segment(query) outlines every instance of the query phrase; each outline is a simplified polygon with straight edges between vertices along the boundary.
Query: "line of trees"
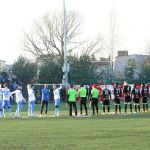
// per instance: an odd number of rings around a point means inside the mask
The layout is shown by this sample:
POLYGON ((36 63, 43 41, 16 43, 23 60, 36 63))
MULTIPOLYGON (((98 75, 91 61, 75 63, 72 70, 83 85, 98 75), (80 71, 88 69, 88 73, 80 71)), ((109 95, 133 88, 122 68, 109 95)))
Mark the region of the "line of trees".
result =
MULTIPOLYGON (((62 68, 63 64, 64 48, 63 50, 64 45, 64 41, 63 37, 64 33, 63 26, 64 28, 63 12, 60 13, 46 14, 41 19, 34 22, 33 27, 31 31, 24 31, 23 50, 30 54, 34 55, 34 60, 30 60, 23 56, 19 56, 15 62, 13 68, 13 74, 18 78, 25 84, 33 79, 41 83, 61 83, 63 75, 62 68)), ((90 84, 96 82, 101 79, 99 75, 97 75, 96 70, 98 66, 94 66, 92 63, 93 58, 98 58, 102 57, 104 53, 109 57, 111 52, 109 47, 107 43, 101 35, 98 35, 94 40, 88 41, 82 40, 82 25, 83 21, 82 17, 78 15, 75 11, 67 11, 66 18, 66 29, 67 33, 66 39, 68 58, 69 64, 70 62, 69 82, 82 83, 90 84)), ((149 57, 145 57, 145 62, 141 65, 143 65, 142 72, 137 80, 143 82, 150 82, 149 76, 150 72, 150 66, 149 57)), ((127 69, 126 67, 126 75, 128 81, 134 81, 134 70, 135 66, 134 62, 130 61, 127 69)))

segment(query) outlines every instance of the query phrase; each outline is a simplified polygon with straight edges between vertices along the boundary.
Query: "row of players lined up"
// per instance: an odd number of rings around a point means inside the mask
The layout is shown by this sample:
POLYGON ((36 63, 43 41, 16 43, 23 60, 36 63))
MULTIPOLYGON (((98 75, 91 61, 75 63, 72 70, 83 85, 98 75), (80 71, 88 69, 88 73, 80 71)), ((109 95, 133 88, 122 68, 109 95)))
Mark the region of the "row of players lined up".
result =
MULTIPOLYGON (((149 95, 149 91, 148 87, 143 84, 141 90, 135 85, 132 91, 131 90, 131 86, 126 83, 128 82, 124 82, 124 86, 123 91, 122 91, 117 82, 116 84, 113 91, 114 91, 114 99, 115 113, 117 114, 118 108, 121 115, 121 106, 120 104, 122 93, 123 92, 124 99, 125 113, 127 112, 127 108, 128 104, 130 107, 130 111, 132 114, 132 100, 133 100, 135 108, 135 112, 137 113, 137 109, 140 113, 140 98, 142 98, 143 109, 144 113, 148 111, 148 108, 147 99, 149 95)), ((19 85, 18 88, 14 91, 12 93, 8 87, 8 84, 6 83, 3 88, 0 89, 0 117, 4 116, 5 118, 5 113, 7 107, 11 118, 12 116, 11 109, 10 96, 11 98, 14 93, 16 97, 17 109, 16 107, 15 117, 20 117, 20 113, 22 108, 22 105, 23 101, 27 101, 23 98, 21 87, 19 85)), ((87 90, 82 84, 81 87, 76 91, 73 86, 72 84, 69 89, 67 91, 67 102, 69 106, 69 115, 72 116, 72 107, 73 105, 75 112, 76 117, 77 115, 77 109, 76 104, 77 96, 81 97, 80 98, 80 113, 82 116, 82 107, 84 106, 86 114, 87 115, 88 115, 87 104, 87 90)), ((96 109, 96 114, 98 114, 98 102, 100 99, 102 103, 103 113, 105 113, 105 111, 106 107, 109 114, 110 108, 111 93, 110 91, 107 87, 107 86, 100 92, 94 84, 92 88, 90 96, 90 104, 92 108, 93 115, 95 115, 95 111, 96 109)), ((32 85, 28 85, 28 117, 34 117, 35 102, 36 100, 34 89, 32 85)), ((41 109, 39 117, 41 117, 43 112, 44 107, 45 105, 45 115, 47 115, 48 108, 48 104, 50 97, 51 94, 49 89, 47 85, 44 85, 43 89, 41 91, 42 95, 41 102, 41 109)), ((60 92, 61 86, 53 86, 54 90, 53 91, 55 103, 55 112, 54 116, 59 116, 60 112, 60 92)))
MULTIPOLYGON (((140 89, 135 83, 135 85, 131 92, 131 87, 125 80, 124 84, 123 91, 120 87, 118 83, 116 83, 114 89, 113 88, 115 113, 116 115, 118 110, 121 115, 121 106, 120 102, 122 98, 122 93, 123 95, 124 103, 125 113, 127 113, 127 107, 129 104, 130 110, 131 114, 132 112, 132 101, 133 101, 135 109, 136 114, 138 109, 139 113, 140 111, 140 99, 142 100, 143 110, 143 112, 147 112, 148 110, 148 105, 147 101, 149 94, 149 88, 144 84, 142 84, 142 88, 140 89)), ((100 100, 102 103, 103 114, 105 114, 105 109, 107 109, 108 114, 110 111, 110 100, 112 100, 111 93, 111 92, 107 87, 107 85, 105 85, 105 87, 102 91, 97 89, 97 85, 93 85, 90 94, 90 104, 92 107, 93 115, 95 115, 95 111, 96 109, 96 114, 98 114, 98 101, 100 100)), ((80 113, 82 116, 82 106, 84 106, 86 114, 87 115, 88 115, 86 103, 86 98, 87 100, 86 94, 86 90, 84 86, 82 84, 80 88, 78 91, 77 91, 73 89, 73 85, 68 91, 68 101, 70 108, 70 115, 72 115, 72 105, 74 106, 75 110, 75 115, 77 115, 76 102, 76 95, 79 95, 80 99, 80 113)))

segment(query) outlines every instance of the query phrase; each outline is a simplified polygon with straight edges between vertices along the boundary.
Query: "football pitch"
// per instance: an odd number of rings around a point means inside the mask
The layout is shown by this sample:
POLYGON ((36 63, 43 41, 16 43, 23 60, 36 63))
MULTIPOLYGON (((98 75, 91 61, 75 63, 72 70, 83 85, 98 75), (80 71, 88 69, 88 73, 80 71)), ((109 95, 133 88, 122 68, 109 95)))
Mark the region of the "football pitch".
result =
MULTIPOLYGON (((27 105, 25 105, 22 114, 21 112, 22 118, 19 119, 13 118, 10 119, 7 113, 7 117, 0 120, 0 149, 5 150, 9 149, 16 150, 78 150, 144 150, 150 150, 150 113, 132 114, 126 114, 116 115, 112 114, 106 115, 101 115, 102 112, 100 108, 100 113, 98 116, 80 117, 68 117, 68 111, 65 107, 65 103, 61 105, 61 117, 51 117, 54 113, 54 108, 52 104, 50 104, 50 110, 47 118, 41 117, 43 118, 38 118, 40 106, 38 103, 36 106, 36 112, 37 117, 33 118, 27 118, 27 105)), ((13 107, 13 116, 14 114, 15 104, 13 107)), ((89 110, 89 114, 93 114, 91 110, 89 110)), ((114 111, 112 108, 110 112, 114 111)))

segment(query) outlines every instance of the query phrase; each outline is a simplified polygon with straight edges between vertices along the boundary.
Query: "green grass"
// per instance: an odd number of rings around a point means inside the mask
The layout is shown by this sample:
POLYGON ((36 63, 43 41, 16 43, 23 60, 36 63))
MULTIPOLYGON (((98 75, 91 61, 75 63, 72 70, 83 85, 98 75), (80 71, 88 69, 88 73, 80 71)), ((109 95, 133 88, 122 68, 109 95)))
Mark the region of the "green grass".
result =
MULTIPOLYGON (((150 135, 150 118, 149 120, 150 113, 142 114, 144 113, 139 114, 117 115, 101 115, 82 118, 80 117, 68 117, 68 111, 65 107, 65 104, 61 104, 61 117, 59 118, 47 117, 49 118, 38 118, 38 117, 31 119, 27 119, 26 104, 21 115, 25 118, 17 119, 13 118, 9 119, 7 114, 7 118, 0 120, 0 149, 6 149, 19 150, 23 149, 30 150, 76 150, 139 150, 148 150, 150 146, 150 141, 149 143, 150 135)), ((50 104, 50 108, 49 115, 50 117, 54 112, 54 108, 52 104, 50 104)), ((36 114, 39 114, 39 105, 36 105, 36 114)), ((92 110, 89 110, 90 115, 92 110)), ((15 104, 13 110, 13 112, 15 108, 15 104)))

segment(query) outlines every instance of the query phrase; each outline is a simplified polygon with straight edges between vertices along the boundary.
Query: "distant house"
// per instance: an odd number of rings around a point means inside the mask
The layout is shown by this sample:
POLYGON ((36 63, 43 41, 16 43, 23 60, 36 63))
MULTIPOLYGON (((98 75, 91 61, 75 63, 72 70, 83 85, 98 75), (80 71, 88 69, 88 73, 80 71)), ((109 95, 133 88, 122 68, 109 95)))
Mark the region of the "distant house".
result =
POLYGON ((143 63, 144 63, 145 55, 133 54, 135 55, 128 55, 128 51, 118 51, 118 55, 114 60, 114 75, 115 77, 124 79, 126 78, 125 74, 126 76, 125 71, 128 66, 129 68, 129 61, 134 63, 135 64, 133 70, 134 68, 134 79, 137 79, 139 76, 139 74, 141 71, 143 63))

